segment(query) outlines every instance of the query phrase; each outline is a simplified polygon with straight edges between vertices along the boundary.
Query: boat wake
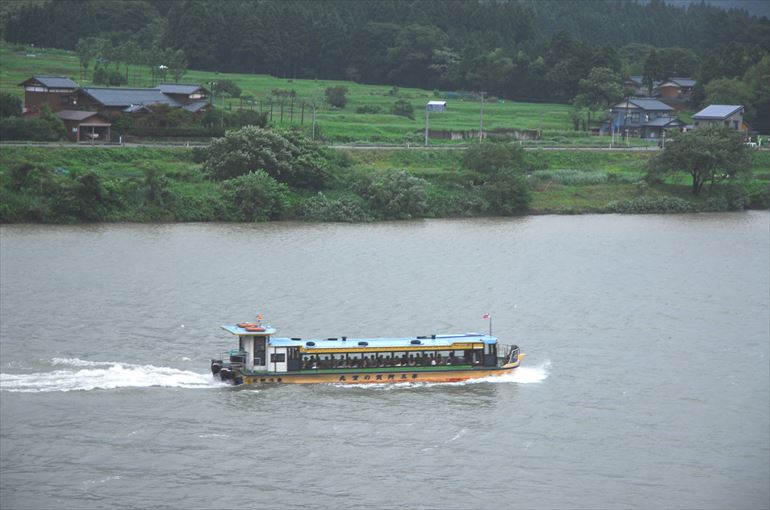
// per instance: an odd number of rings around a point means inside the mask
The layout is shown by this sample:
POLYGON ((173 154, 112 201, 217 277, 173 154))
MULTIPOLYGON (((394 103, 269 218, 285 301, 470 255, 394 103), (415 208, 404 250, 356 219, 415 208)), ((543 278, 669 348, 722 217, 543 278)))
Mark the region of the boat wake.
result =
POLYGON ((98 362, 82 360, 77 358, 55 358, 50 361, 53 366, 66 367, 48 372, 17 374, 0 373, 0 390, 12 392, 54 392, 85 391, 97 389, 138 388, 149 387, 208 388, 224 386, 210 375, 172 368, 116 362, 98 362))
POLYGON ((512 372, 508 374, 500 376, 494 376, 472 381, 473 382, 504 383, 508 383, 512 382, 520 384, 540 383, 548 378, 551 363, 549 359, 537 366, 521 366, 517 368, 512 372))

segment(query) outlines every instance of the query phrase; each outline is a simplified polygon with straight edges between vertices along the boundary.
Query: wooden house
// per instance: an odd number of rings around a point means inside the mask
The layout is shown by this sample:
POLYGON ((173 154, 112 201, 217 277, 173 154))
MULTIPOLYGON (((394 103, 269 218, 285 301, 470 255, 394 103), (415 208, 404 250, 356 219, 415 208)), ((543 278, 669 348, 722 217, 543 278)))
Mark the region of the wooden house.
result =
POLYGON ((87 140, 96 141, 110 141, 111 135, 111 124, 109 120, 98 113, 93 111, 67 110, 57 111, 57 116, 61 119, 65 127, 68 139, 73 142, 78 142, 87 140))
POLYGON ((59 76, 35 75, 18 85, 24 87, 24 103, 23 110, 24 114, 34 114, 39 113, 42 107, 46 105, 54 112, 66 109, 72 109, 78 107, 76 90, 80 87, 77 83, 66 77, 59 76))

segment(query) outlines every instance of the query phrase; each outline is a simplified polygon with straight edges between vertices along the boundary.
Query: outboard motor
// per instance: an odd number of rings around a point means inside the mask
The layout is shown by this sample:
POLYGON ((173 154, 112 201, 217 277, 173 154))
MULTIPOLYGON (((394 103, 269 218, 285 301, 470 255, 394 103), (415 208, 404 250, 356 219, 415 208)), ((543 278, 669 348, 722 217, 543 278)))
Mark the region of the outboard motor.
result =
POLYGON ((234 375, 232 370, 231 368, 227 366, 223 366, 220 371, 219 375, 222 381, 227 381, 233 379, 234 375))
POLYGON ((510 352, 509 357, 509 363, 513 363, 517 361, 520 351, 519 347, 517 345, 513 345, 510 352))
POLYGON ((211 364, 211 370, 212 374, 216 376, 220 371, 222 368, 222 360, 216 360, 212 359, 211 364))

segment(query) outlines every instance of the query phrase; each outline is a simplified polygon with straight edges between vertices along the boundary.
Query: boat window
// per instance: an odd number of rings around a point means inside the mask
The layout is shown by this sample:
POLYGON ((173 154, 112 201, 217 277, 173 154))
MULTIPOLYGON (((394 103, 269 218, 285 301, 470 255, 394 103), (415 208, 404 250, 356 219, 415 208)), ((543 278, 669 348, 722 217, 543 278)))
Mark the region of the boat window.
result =
POLYGON ((271 361, 272 363, 276 363, 285 362, 285 353, 272 353, 271 356, 271 361))

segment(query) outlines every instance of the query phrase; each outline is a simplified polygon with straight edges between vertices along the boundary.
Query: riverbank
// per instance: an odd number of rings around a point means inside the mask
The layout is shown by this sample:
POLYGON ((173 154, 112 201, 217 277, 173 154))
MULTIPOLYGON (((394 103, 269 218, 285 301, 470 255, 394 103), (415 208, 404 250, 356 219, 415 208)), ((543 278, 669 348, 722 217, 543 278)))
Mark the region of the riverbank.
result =
MULTIPOLYGON (((5 147, 0 150, 0 221, 5 223, 22 222, 61 223, 92 222, 138 222, 237 221, 223 202, 221 184, 207 179, 202 170, 200 149, 152 147, 121 147, 87 150, 77 147, 5 147)), ((268 218, 316 221, 359 221, 413 217, 462 217, 490 215, 484 207, 484 197, 475 192, 479 174, 462 167, 462 151, 430 150, 384 150, 355 148, 327 150, 329 179, 323 190, 286 189, 281 210, 268 218), (390 193, 386 197, 363 193, 354 185, 375 175, 396 175, 412 179, 381 184, 375 192, 390 193), (402 204, 409 214, 390 215, 374 210, 374 202, 387 199, 402 204), (397 196, 406 189, 413 195, 397 196)), ((528 214, 571 214, 617 212, 681 212, 726 210, 736 206, 722 195, 697 197, 690 195, 689 178, 685 175, 649 185, 644 179, 651 152, 562 151, 528 150, 528 214)), ((753 179, 737 186, 746 193, 749 208, 767 208, 770 182, 770 153, 764 151, 755 153, 753 179)))

